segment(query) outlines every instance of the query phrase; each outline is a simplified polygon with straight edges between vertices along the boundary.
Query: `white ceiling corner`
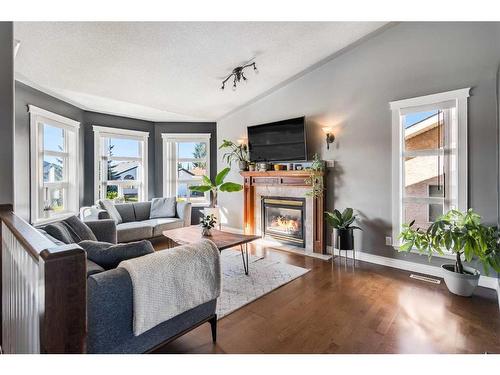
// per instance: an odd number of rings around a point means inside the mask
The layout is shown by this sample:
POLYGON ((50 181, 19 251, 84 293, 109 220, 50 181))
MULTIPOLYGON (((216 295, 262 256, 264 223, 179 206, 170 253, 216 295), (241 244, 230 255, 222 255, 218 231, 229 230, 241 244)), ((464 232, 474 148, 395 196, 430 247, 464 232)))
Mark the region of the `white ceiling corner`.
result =
POLYGON ((15 22, 15 39, 22 41, 15 60, 16 79, 56 97, 88 110, 154 121, 214 121, 331 55, 339 51, 383 26, 383 22, 15 22), (242 83, 235 92, 230 89, 220 90, 221 81, 237 66, 252 59, 257 63, 259 74, 248 71, 248 83, 242 83))

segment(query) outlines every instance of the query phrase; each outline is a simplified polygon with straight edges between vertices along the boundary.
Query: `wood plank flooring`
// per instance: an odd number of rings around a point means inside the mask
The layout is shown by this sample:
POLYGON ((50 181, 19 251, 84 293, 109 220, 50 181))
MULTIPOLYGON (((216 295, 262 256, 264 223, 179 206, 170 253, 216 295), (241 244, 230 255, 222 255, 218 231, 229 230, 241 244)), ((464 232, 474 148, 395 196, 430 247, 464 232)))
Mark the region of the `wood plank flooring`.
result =
POLYGON ((500 314, 495 291, 480 287, 472 298, 454 296, 448 292, 444 283, 436 285, 409 278, 409 272, 357 261, 354 268, 350 259, 347 266, 337 259, 335 264, 320 260, 253 245, 252 254, 279 259, 284 262, 311 269, 309 273, 277 289, 220 320, 218 324, 218 340, 216 344, 211 343, 210 326, 206 324, 158 350, 157 353, 486 353, 500 353, 500 314))

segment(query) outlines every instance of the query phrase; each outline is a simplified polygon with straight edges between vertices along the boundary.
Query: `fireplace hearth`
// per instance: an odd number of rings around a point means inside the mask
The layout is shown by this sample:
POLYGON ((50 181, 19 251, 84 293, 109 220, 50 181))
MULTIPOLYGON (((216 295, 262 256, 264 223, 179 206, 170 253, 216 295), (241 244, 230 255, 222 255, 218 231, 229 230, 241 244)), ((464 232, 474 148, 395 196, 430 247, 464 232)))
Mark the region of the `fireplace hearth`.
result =
POLYGON ((270 237, 280 242, 294 245, 300 247, 305 247, 305 234, 304 230, 305 208, 305 198, 273 197, 262 197, 262 233, 264 237, 270 237))

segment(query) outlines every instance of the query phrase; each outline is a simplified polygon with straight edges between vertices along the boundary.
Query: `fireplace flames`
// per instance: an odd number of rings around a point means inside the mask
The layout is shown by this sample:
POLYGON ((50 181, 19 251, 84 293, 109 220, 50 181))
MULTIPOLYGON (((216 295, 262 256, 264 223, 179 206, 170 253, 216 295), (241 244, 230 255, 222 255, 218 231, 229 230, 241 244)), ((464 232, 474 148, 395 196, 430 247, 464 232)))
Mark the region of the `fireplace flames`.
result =
POLYGON ((288 218, 284 216, 277 216, 272 219, 270 225, 271 229, 283 232, 290 233, 295 233, 299 231, 300 229, 300 225, 299 220, 291 218, 288 218))

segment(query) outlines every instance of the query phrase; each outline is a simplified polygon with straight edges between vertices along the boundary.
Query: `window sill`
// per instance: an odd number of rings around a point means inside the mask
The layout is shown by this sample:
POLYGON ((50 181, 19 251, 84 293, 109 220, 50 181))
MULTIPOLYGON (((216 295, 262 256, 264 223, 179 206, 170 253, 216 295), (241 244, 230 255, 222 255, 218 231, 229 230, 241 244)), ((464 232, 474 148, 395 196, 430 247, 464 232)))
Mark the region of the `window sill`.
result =
POLYGON ((206 208, 210 207, 210 203, 192 203, 192 207, 205 208, 206 208))
POLYGON ((74 215, 78 216, 78 213, 66 212, 56 215, 52 216, 48 218, 40 218, 32 222, 31 224, 36 227, 38 226, 45 225, 60 221, 68 218, 74 215))

